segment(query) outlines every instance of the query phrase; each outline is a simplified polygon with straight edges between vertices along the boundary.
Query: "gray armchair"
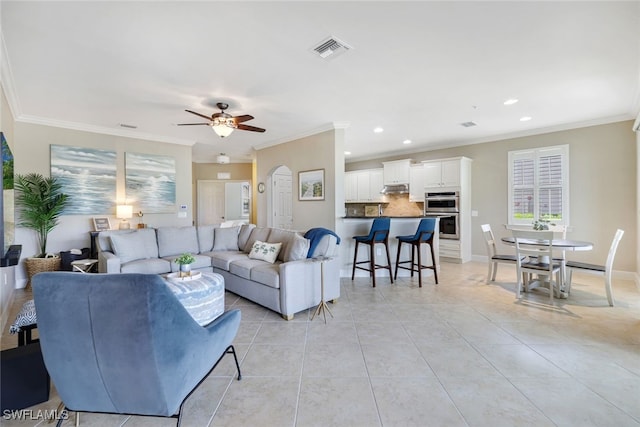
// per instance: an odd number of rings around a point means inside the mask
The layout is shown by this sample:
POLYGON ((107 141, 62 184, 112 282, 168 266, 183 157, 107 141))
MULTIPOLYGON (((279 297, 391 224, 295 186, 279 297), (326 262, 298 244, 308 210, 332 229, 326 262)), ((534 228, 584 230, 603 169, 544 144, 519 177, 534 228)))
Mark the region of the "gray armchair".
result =
POLYGON ((240 369, 232 342, 238 330, 241 316, 239 309, 226 312, 205 327, 200 326, 188 313, 159 276, 143 274, 84 274, 64 272, 44 272, 33 277, 33 289, 40 341, 46 367, 66 408, 73 411, 176 417, 180 426, 183 403, 213 369, 226 353, 233 353, 240 381, 240 369))

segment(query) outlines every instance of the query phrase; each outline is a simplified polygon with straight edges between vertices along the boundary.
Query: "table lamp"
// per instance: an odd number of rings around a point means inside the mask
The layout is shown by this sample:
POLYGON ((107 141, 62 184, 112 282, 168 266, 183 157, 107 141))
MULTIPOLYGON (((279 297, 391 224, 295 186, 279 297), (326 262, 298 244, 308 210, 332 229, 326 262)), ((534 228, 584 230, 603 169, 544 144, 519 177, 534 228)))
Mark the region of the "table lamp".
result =
POLYGON ((130 229, 130 223, 126 220, 132 218, 132 205, 117 205, 116 216, 118 219, 122 219, 119 226, 120 229, 130 229))

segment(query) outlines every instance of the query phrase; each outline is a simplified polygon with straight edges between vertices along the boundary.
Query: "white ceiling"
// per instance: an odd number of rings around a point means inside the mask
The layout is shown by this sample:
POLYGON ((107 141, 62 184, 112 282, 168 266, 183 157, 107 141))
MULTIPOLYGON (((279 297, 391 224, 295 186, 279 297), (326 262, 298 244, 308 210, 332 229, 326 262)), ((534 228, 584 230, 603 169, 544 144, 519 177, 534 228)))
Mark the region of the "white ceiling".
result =
POLYGON ((1 1, 3 47, 2 82, 17 120, 193 145, 194 162, 211 162, 223 151, 235 162, 251 160, 255 149, 346 124, 347 161, 542 132, 555 129, 634 118, 640 110, 640 1, 612 2, 429 2, 365 1, 343 2, 241 2, 112 2, 1 1), (239 131, 222 140, 207 126, 179 127, 175 124, 200 122, 199 118, 183 111, 188 108, 208 115, 217 112, 215 102, 228 102, 231 115, 252 114, 256 119, 245 123, 268 129, 264 134, 239 131), (311 48, 332 34, 354 48, 328 61, 314 55, 311 48), (510 97, 520 101, 510 107, 502 104, 510 97), (477 126, 465 129, 460 122, 475 121, 477 126), (373 134, 376 125, 385 128, 383 133, 373 134), (120 124, 137 125, 135 130, 123 128, 120 124), (529 122, 519 121, 522 116, 533 117, 529 122))

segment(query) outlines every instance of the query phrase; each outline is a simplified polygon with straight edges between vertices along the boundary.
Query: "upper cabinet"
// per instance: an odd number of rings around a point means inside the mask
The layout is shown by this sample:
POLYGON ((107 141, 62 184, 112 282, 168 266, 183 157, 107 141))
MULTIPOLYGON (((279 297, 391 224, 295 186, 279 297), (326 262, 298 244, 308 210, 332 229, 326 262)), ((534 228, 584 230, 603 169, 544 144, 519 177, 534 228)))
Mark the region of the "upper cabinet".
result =
POLYGON ((409 202, 424 202, 425 192, 425 166, 421 163, 415 165, 411 165, 410 169, 409 192, 409 202))
POLYGON ((425 188, 461 187, 461 163, 460 159, 452 159, 450 160, 424 161, 424 178, 425 188))
POLYGON ((383 186, 383 169, 372 169, 368 170, 362 170, 349 172, 345 172, 345 202, 380 202, 382 199, 380 192, 383 186))
POLYGON ((411 159, 404 159, 395 161, 383 162, 384 180, 384 185, 388 185, 409 184, 410 180, 410 167, 411 159))

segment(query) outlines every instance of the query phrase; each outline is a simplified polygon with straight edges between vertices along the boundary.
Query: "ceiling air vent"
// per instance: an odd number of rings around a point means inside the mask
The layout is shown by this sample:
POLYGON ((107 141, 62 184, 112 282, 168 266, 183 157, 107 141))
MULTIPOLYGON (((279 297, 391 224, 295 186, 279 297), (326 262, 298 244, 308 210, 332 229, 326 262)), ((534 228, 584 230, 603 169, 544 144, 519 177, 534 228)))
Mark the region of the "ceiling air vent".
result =
POLYGON ((323 59, 332 59, 351 49, 351 46, 335 37, 332 36, 324 40, 314 47, 313 51, 323 59))
POLYGON ((461 123, 461 126, 466 127, 473 127, 478 125, 476 123, 472 121, 467 121, 469 122, 465 122, 461 123))

